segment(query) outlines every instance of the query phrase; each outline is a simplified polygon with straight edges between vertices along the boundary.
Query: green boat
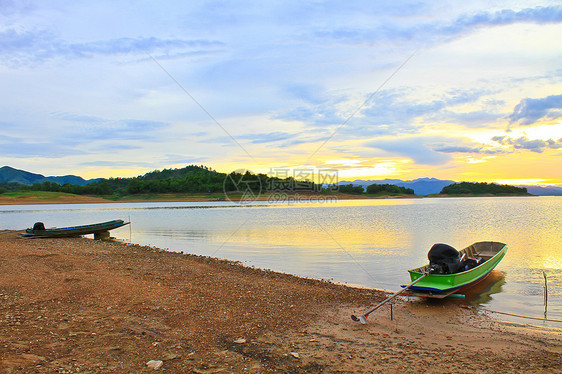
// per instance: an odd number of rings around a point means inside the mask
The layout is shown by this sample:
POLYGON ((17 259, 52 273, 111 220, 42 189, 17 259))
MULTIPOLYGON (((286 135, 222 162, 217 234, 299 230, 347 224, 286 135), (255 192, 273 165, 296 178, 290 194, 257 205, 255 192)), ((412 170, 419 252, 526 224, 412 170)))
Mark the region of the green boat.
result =
POLYGON ((33 228, 28 228, 24 234, 21 234, 25 237, 40 238, 76 237, 93 233, 95 238, 105 238, 109 237, 109 230, 115 229, 131 223, 121 220, 114 220, 100 223, 69 227, 59 228, 45 228, 42 222, 37 222, 33 228))
POLYGON ((430 263, 415 269, 409 270, 411 281, 413 282, 419 279, 415 284, 406 285, 402 285, 405 289, 403 295, 436 298, 444 298, 455 293, 460 293, 484 279, 498 264, 506 254, 508 247, 503 243, 486 241, 488 242, 477 242, 459 251, 454 270, 449 263, 449 267, 430 263))

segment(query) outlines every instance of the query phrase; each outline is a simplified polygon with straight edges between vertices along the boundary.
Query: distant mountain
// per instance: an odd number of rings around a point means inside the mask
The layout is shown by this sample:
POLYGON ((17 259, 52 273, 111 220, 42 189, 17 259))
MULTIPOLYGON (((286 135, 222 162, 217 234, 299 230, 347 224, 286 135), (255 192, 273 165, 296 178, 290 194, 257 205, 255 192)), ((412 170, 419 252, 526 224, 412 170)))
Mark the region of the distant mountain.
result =
MULTIPOLYGON (((419 178, 414 180, 406 181, 398 179, 372 180, 364 180, 342 181, 337 184, 350 184, 363 186, 365 190, 370 184, 393 184, 401 187, 412 188, 417 196, 422 196, 432 194, 438 194, 444 187, 457 182, 450 180, 442 180, 434 178, 419 178)), ((539 186, 519 185, 516 187, 525 187, 530 194, 538 196, 562 196, 562 186, 539 186)))
POLYGON ((0 182, 17 183, 28 185, 35 183, 39 183, 41 182, 46 178, 42 175, 32 173, 21 170, 15 169, 8 166, 4 166, 0 168, 0 182))
POLYGON ((416 195, 421 196, 432 194, 438 194, 442 189, 444 187, 454 183, 456 181, 448 180, 441 180, 434 178, 418 178, 418 179, 406 181, 398 179, 369 180, 342 181, 337 184, 350 184, 363 186, 365 190, 370 184, 390 184, 413 189, 416 195))
POLYGON ((0 182, 14 183, 18 183, 26 185, 31 185, 35 183, 53 182, 62 185, 66 183, 81 185, 86 185, 100 180, 99 178, 95 179, 85 180, 78 176, 73 175, 57 176, 52 176, 46 177, 40 174, 33 173, 17 169, 7 166, 0 167, 0 182))
POLYGON ((562 196, 562 187, 554 186, 517 186, 520 187, 525 187, 530 194, 540 196, 562 196))

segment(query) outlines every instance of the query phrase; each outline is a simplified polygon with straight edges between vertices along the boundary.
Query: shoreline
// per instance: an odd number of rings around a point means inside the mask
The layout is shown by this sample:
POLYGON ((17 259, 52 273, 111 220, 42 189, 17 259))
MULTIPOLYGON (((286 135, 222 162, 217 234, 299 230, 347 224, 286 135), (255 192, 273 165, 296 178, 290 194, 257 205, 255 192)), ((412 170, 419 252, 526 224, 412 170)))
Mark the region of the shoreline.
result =
POLYGON ((385 297, 382 291, 354 287, 243 266, 233 262, 115 241, 102 241, 83 238, 53 239, 24 239, 14 232, 3 231, 0 235, 0 337, 0 372, 109 372, 122 373, 155 371, 146 364, 153 359, 169 372, 223 373, 316 372, 332 373, 373 372, 523 372, 528 373, 561 372, 562 339, 558 331, 538 327, 500 322, 478 312, 461 308, 455 303, 399 299, 393 306, 393 319, 390 319, 390 306, 385 306, 371 315, 366 326, 350 320, 351 313, 360 313, 385 297))
MULTIPOLYGON (((206 202, 229 201, 235 203, 239 203, 243 201, 240 199, 209 198, 204 196, 197 197, 165 196, 160 195, 153 198, 147 197, 131 198, 127 198, 116 200, 107 199, 95 196, 77 195, 63 195, 55 197, 19 196, 16 197, 0 195, 0 206, 5 205, 34 205, 67 204, 101 204, 124 203, 146 203, 151 202, 155 203, 164 202, 206 202)), ((386 195, 320 195, 298 194, 287 194, 281 197, 268 195, 262 195, 250 201, 244 201, 244 203, 255 201, 269 201, 275 203, 284 203, 318 201, 359 200, 382 199, 421 199, 471 197, 475 198, 482 197, 538 197, 535 195, 494 195, 490 194, 480 195, 430 195, 424 196, 410 195, 400 195, 396 196, 386 195)))

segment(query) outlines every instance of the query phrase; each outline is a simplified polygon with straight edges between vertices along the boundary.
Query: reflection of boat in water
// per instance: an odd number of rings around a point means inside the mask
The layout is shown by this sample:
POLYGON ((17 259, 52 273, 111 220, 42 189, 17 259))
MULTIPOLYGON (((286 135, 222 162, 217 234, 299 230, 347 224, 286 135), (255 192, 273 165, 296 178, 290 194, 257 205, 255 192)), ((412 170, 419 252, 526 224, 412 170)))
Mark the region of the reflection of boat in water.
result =
POLYGON ((429 264, 408 271, 413 282, 409 285, 403 285, 406 289, 403 295, 436 298, 444 298, 456 293, 464 293, 488 276, 491 272, 503 258, 507 251, 507 245, 499 242, 477 242, 459 251, 445 244, 435 244, 428 253, 429 264))
POLYGON ((492 299, 492 295, 502 292, 502 288, 505 283, 505 273, 498 270, 492 270, 489 274, 483 281, 464 291, 465 299, 466 302, 474 306, 478 306, 489 303, 492 299))

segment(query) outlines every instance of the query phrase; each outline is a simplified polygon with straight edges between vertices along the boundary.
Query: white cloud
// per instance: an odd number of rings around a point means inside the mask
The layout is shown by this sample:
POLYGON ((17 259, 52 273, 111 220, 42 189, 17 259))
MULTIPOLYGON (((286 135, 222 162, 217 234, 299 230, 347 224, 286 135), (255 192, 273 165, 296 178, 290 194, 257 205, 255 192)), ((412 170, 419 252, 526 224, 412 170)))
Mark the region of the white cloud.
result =
MULTIPOLYGON (((0 147, 14 158, 57 157, 72 170, 82 165, 102 165, 108 152, 119 152, 122 165, 145 167, 158 162, 178 163, 182 160, 205 160, 210 164, 249 159, 224 131, 188 96, 192 95, 254 158, 273 153, 304 158, 325 141, 330 139, 319 152, 352 152, 359 141, 371 150, 412 159, 417 163, 435 165, 450 162, 455 154, 497 152, 499 148, 463 141, 455 134, 439 139, 428 133, 437 128, 468 131, 495 128, 503 121, 528 128, 541 121, 560 118, 560 95, 559 44, 544 35, 556 34, 562 23, 562 7, 545 2, 526 8, 510 1, 458 3, 413 1, 390 3, 386 1, 251 2, 177 1, 163 3, 111 2, 61 2, 8 1, 0 3, 0 116, 0 147), (350 116, 414 50, 420 50, 348 123, 350 116), (165 72, 146 55, 153 55, 164 66, 165 72), (169 78, 168 73, 188 91, 187 95, 169 78), (26 138, 19 135, 22 128, 29 130, 26 138)), ((540 145, 521 140, 516 144, 520 149, 541 150, 540 145)), ((552 148, 547 142, 542 149, 552 148)))

